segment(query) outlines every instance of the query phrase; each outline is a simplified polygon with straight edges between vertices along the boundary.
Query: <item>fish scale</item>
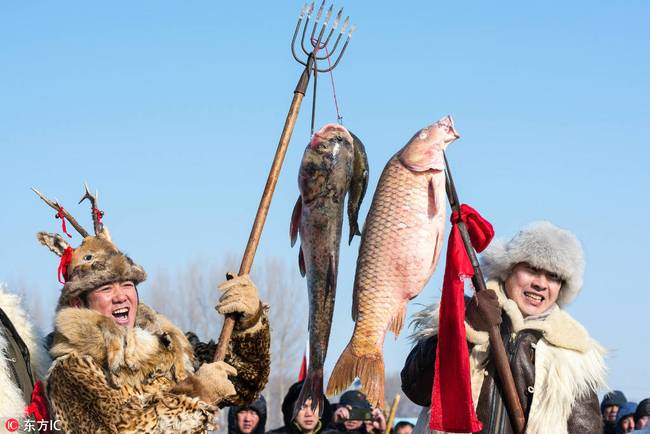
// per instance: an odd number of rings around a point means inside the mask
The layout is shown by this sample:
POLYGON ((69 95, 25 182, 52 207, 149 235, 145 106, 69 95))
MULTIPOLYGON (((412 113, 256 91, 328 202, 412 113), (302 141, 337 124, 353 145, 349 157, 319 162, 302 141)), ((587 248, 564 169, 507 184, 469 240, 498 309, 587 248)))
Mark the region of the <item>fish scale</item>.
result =
POLYGON ((446 214, 444 165, 441 151, 457 137, 451 117, 446 117, 418 132, 386 165, 379 181, 363 230, 354 285, 352 315, 355 325, 353 336, 337 362, 329 381, 327 392, 332 395, 341 392, 358 376, 371 404, 384 407, 384 375, 383 344, 387 330, 391 330, 397 337, 403 325, 407 302, 419 294, 433 273, 441 251, 446 214))

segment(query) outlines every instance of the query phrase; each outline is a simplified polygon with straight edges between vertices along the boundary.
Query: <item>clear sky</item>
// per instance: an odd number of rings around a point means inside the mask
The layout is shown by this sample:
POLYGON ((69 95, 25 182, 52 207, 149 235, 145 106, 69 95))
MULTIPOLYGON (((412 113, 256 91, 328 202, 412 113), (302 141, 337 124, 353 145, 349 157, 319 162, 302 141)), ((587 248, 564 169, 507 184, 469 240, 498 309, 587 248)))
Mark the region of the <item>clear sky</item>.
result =
MULTIPOLYGON (((2 243, 0 250, 0 281, 31 287, 32 295, 53 306, 57 293, 56 258, 34 240, 37 230, 58 230, 52 213, 28 189, 33 185, 61 201, 90 228, 87 206, 76 206, 84 179, 97 189, 115 242, 149 271, 178 267, 195 258, 242 252, 300 70, 289 54, 290 39, 302 2, 119 1, 107 2, 58 1, 4 2, 0 5, 0 183, 2 243)), ((650 244, 647 165, 650 130, 650 2, 639 0, 620 1, 528 2, 347 2, 343 5, 359 28, 334 76, 345 125, 365 141, 370 163, 369 193, 360 213, 364 218, 385 161, 418 130, 450 112, 462 137, 447 151, 462 200, 473 205, 494 224, 498 236, 508 237, 529 221, 546 219, 574 231, 583 242, 588 261, 583 292, 568 310, 609 350, 610 384, 636 400, 650 396, 649 297, 646 245, 650 244)), ((296 262, 297 251, 289 246, 288 223, 297 194, 296 176, 302 152, 309 138, 310 92, 297 123, 259 250, 261 256, 276 255, 296 262)), ((337 303, 327 368, 331 368, 350 336, 351 291, 358 242, 342 246, 337 303)), ((325 76, 320 81, 317 125, 336 120, 331 90, 325 76)), ((405 331, 396 342, 387 337, 387 370, 400 370, 409 347, 405 331)), ((443 263, 416 302, 428 304, 439 297, 443 263)))

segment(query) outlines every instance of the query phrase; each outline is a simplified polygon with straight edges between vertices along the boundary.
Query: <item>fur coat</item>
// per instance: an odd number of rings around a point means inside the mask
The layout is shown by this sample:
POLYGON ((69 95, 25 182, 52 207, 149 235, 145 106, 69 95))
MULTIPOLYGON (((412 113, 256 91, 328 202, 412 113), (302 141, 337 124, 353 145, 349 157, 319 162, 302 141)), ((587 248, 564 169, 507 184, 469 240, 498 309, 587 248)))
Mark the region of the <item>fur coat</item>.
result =
MULTIPOLYGON (((42 346, 40 338, 21 306, 20 298, 16 295, 8 293, 6 287, 0 283, 0 307, 8 318, 29 351, 31 368, 35 382, 45 377, 50 361, 49 356, 42 346)), ((0 326, 0 420, 7 418, 20 418, 24 413, 25 408, 28 403, 24 400, 22 391, 11 379, 10 370, 12 361, 7 359, 5 350, 8 344, 7 338, 0 326)))
MULTIPOLYGON (((562 309, 556 308, 543 320, 526 321, 514 301, 507 299, 498 281, 492 280, 487 283, 487 287, 494 290, 497 294, 504 313, 511 320, 515 334, 524 329, 540 330, 542 336, 536 344, 535 355, 533 396, 525 433, 530 434, 568 434, 567 423, 572 411, 573 404, 602 388, 606 388, 606 367, 604 361, 605 351, 595 340, 591 338, 585 328, 562 309)), ((476 407, 486 373, 484 367, 490 351, 488 333, 474 330, 465 322, 467 340, 470 345, 470 371, 473 403, 476 407)), ((439 305, 432 305, 419 313, 414 318, 415 332, 412 338, 418 343, 438 334, 439 305)), ((432 433, 428 427, 429 409, 424 407, 415 429, 416 434, 432 433)))
MULTIPOLYGON (((54 337, 50 351, 54 361, 48 375, 47 388, 52 407, 64 430, 71 433, 201 433, 214 428, 218 407, 194 397, 172 391, 173 387, 194 373, 195 368, 214 354, 214 344, 202 344, 193 336, 194 346, 184 334, 167 319, 144 304, 139 304, 135 327, 129 328, 116 325, 113 320, 89 309, 63 308, 56 315, 54 337)), ((238 370, 237 377, 231 379, 239 394, 230 404, 253 398, 265 387, 269 371, 269 327, 264 314, 257 324, 247 330, 234 333, 226 361, 238 370)))

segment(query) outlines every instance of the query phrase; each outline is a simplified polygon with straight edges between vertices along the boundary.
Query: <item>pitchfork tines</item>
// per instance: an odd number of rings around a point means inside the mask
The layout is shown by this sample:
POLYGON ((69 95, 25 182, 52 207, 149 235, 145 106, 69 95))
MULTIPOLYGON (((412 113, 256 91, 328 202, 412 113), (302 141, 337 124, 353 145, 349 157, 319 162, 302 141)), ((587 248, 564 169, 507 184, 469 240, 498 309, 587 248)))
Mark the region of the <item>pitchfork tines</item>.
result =
POLYGON ((314 66, 314 70, 321 73, 331 71, 336 67, 344 53, 353 34, 356 29, 356 25, 349 26, 350 22, 349 16, 345 18, 337 37, 333 45, 329 45, 332 37, 337 28, 340 24, 343 12, 343 8, 341 8, 334 18, 330 29, 325 40, 323 37, 332 17, 334 5, 332 5, 324 12, 326 0, 322 0, 321 4, 313 21, 313 25, 310 32, 310 28, 309 24, 314 12, 314 2, 307 4, 302 8, 292 39, 292 54, 296 61, 307 67, 310 61, 323 60, 328 60, 330 66, 325 69, 320 69, 314 66), (308 56, 306 60, 301 59, 296 52, 296 42, 303 19, 304 21, 300 43, 300 47, 303 53, 308 56), (335 55, 342 39, 345 38, 345 42, 339 52, 335 55), (311 50, 306 47, 305 40, 308 34, 311 50), (318 55, 320 51, 324 51, 324 55, 318 55), (319 28, 317 36, 315 34, 319 28), (332 64, 331 59, 335 59, 332 64), (347 29, 347 38, 345 36, 347 29))

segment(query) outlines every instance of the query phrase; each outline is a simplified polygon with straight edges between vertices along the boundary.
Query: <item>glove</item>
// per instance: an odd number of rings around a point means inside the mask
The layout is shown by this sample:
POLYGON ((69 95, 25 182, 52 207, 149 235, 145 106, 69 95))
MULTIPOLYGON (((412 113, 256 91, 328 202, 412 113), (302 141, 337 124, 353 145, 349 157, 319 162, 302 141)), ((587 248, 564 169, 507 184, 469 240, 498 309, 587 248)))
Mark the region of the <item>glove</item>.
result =
POLYGON ((233 384, 228 377, 237 375, 237 369, 222 361, 203 364, 194 376, 194 388, 195 396, 197 396, 203 401, 217 406, 221 401, 229 397, 236 395, 237 393, 233 384))
MULTIPOLYGON (((248 274, 237 276, 233 273, 227 273, 228 280, 218 287, 223 292, 215 309, 222 315, 231 314, 239 314, 243 317, 238 322, 251 326, 255 324, 261 315, 262 307, 258 294, 258 290, 248 274)), ((246 327, 238 327, 241 329, 246 327)))
POLYGON ((466 307, 466 315, 467 321, 471 327, 478 331, 488 331, 494 326, 499 326, 502 321, 501 315, 503 309, 500 307, 497 295, 494 290, 487 289, 475 293, 466 307))

